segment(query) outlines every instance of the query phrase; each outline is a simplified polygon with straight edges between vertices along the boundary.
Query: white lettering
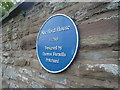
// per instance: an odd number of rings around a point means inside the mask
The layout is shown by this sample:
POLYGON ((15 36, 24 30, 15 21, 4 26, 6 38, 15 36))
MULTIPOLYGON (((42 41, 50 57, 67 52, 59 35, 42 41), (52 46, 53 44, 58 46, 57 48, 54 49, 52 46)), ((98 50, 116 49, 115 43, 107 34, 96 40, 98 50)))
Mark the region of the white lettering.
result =
POLYGON ((58 60, 47 58, 46 59, 47 62, 55 63, 59 63, 59 58, 58 60))
POLYGON ((60 27, 59 25, 58 27, 53 29, 49 29, 46 31, 42 31, 43 36, 44 35, 57 32, 63 31, 70 30, 70 26, 60 27))
POLYGON ((53 56, 60 56, 65 57, 66 55, 67 54, 63 52, 59 53, 53 52, 53 56))
POLYGON ((52 53, 48 53, 42 52, 42 55, 45 56, 52 56, 52 53))

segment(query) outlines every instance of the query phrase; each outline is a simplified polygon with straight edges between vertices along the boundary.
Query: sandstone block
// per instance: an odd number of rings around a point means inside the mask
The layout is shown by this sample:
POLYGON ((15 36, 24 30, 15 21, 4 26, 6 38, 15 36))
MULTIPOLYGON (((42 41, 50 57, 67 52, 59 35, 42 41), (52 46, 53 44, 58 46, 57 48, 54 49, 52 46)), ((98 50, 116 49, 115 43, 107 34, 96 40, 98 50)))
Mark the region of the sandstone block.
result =
POLYGON ((34 35, 25 36, 27 37, 22 38, 21 45, 21 49, 26 50, 30 50, 36 48, 36 44, 37 34, 32 34, 34 35))
POLYGON ((89 46, 103 45, 107 45, 109 46, 117 43, 118 41, 118 27, 117 27, 118 25, 117 18, 111 18, 113 19, 106 20, 102 20, 92 23, 88 24, 90 23, 80 24, 78 26, 80 31, 81 43, 82 46, 86 46, 84 45, 89 46))
POLYGON ((27 63, 28 62, 24 59, 20 59, 22 60, 15 60, 14 63, 15 66, 21 66, 22 67, 26 65, 27 63))
POLYGON ((34 60, 34 59, 30 61, 30 67, 33 68, 40 70, 42 69, 42 68, 38 60, 34 60))
POLYGON ((58 83, 65 85, 67 84, 67 79, 63 77, 60 77, 52 74, 48 74, 44 73, 46 74, 40 73, 42 74, 38 74, 39 79, 40 78, 44 78, 42 79, 48 80, 53 82, 58 83))

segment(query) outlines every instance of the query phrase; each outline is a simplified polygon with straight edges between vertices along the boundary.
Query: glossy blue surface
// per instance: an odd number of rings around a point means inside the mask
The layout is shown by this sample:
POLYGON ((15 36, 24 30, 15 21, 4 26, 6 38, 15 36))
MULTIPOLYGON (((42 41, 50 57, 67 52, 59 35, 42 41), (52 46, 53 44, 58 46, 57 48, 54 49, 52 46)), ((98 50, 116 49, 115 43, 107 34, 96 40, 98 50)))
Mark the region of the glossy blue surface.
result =
POLYGON ((78 46, 78 33, 77 28, 75 24, 72 19, 65 15, 61 14, 58 14, 51 17, 45 22, 40 30, 39 35, 38 33, 37 46, 37 53, 40 63, 44 69, 52 73, 56 73, 60 72, 64 70, 70 65, 74 58, 76 54, 78 46))

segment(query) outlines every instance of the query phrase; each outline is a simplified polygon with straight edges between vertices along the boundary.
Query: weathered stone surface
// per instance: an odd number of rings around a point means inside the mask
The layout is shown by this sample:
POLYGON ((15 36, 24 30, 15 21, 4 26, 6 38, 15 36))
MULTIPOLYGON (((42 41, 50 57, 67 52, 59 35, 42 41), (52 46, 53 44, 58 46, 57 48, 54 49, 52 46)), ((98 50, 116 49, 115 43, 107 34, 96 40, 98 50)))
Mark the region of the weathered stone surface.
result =
POLYGON ((49 80, 53 82, 59 83, 65 85, 67 84, 67 79, 63 77, 61 77, 51 74, 45 74, 41 73, 37 75, 39 76, 37 77, 42 78, 46 80, 49 80))
MULTIPOLYGON (((98 50, 97 49, 90 51, 92 50, 79 50, 78 55, 78 59, 79 57, 82 61, 82 59, 87 60, 92 60, 94 62, 95 61, 99 61, 100 59, 101 62, 107 60, 108 61, 114 60, 112 61, 117 61, 118 59, 118 51, 112 51, 112 49, 107 49, 107 48, 104 50, 100 50, 102 49, 98 50)), ((110 62, 107 63, 109 64, 110 62)))
POLYGON ((7 33, 7 40, 10 41, 12 40, 12 31, 10 29, 7 33))
POLYGON ((111 82, 108 80, 103 80, 93 79, 87 78, 83 77, 85 78, 81 77, 82 78, 71 76, 73 77, 70 77, 71 82, 70 85, 71 88, 101 88, 99 87, 106 88, 104 87, 117 88, 118 87, 118 83, 116 82, 111 82))
POLYGON ((30 63, 30 67, 33 68, 40 70, 42 69, 42 68, 38 60, 31 60, 30 63))
POLYGON ((3 43, 6 42, 8 37, 6 36, 8 35, 2 35, 2 40, 1 40, 3 43))
POLYGON ((14 62, 14 58, 11 58, 12 54, 11 56, 11 53, 7 52, 3 52, 2 55, 3 56, 2 59, 2 63, 7 64, 13 64, 14 62))
POLYGON ((4 71, 5 71, 7 66, 4 64, 2 64, 2 77, 4 73, 4 71))
POLYGON ((110 33, 112 34, 114 32, 118 32, 118 27, 115 26, 118 26, 118 17, 113 18, 115 17, 108 19, 104 20, 100 20, 92 23, 82 23, 84 24, 78 23, 79 30, 80 28, 80 33, 86 36, 91 35, 96 35, 110 33))
POLYGON ((18 74, 18 76, 17 80, 20 82, 27 84, 29 84, 29 79, 26 77, 20 74, 18 74))
POLYGON ((32 24, 29 32, 32 34, 33 33, 38 33, 40 29, 40 28, 43 23, 42 23, 38 21, 39 22, 36 22, 32 24), (38 25, 39 25, 39 26, 38 27, 38 25))
POLYGON ((45 86, 41 84, 34 81, 32 81, 30 85, 32 88, 47 88, 45 86))
POLYGON ((12 36, 12 38, 13 40, 17 38, 17 33, 13 33, 12 36))
POLYGON ((53 5, 50 10, 49 13, 53 13, 64 8, 73 4, 75 3, 69 2, 70 3, 63 2, 62 3, 58 3, 54 4, 53 5))
POLYGON ((110 10, 114 10, 118 9, 119 3, 115 2, 110 2, 112 3, 108 4, 107 9, 110 10))
POLYGON ((63 85, 57 84, 55 84, 55 88, 70 88, 68 87, 63 85))
POLYGON ((4 42, 2 46, 4 51, 8 51, 11 50, 11 42, 6 42, 5 44, 4 42))
POLYGON ((78 76, 83 76, 83 77, 96 79, 103 80, 108 80, 118 82, 117 81, 118 76, 117 78, 118 74, 118 66, 115 64, 92 64, 94 65, 90 64, 85 64, 87 65, 79 65, 78 67, 78 71, 77 69, 76 74, 80 75, 78 76), (112 77, 112 80, 111 79, 112 77))
MULTIPOLYGON (((94 72, 95 69, 93 68, 99 67, 97 68, 103 69, 107 72, 113 73, 112 74, 117 76, 119 74, 118 71, 118 65, 114 64, 94 64, 96 65, 87 64, 87 66, 86 70, 93 70, 94 72)), ((98 70, 96 70, 96 71, 97 71, 98 70)))
POLYGON ((89 24, 79 24, 79 27, 81 35, 81 45, 85 46, 85 45, 89 46, 100 45, 109 45, 116 44, 118 41, 118 27, 115 27, 118 25, 117 18, 113 18, 109 20, 100 20, 100 21, 89 24))
POLYGON ((7 52, 3 52, 2 56, 3 54, 3 57, 8 57, 10 54, 7 52))
POLYGON ((21 49, 26 50, 30 50, 36 48, 36 44, 37 34, 32 34, 34 35, 30 35, 23 38, 21 44, 21 49))
POLYGON ((26 65, 27 63, 28 62, 24 59, 20 59, 22 60, 18 60, 16 61, 15 59, 14 64, 16 66, 21 66, 22 67, 26 65))
POLYGON ((2 61, 4 64, 13 64, 14 63, 14 59, 9 57, 7 58, 3 58, 2 61))
POLYGON ((3 74, 5 78, 12 79, 12 80, 16 80, 18 76, 16 69, 13 67, 9 66, 3 71, 4 73, 3 74))
POLYGON ((19 86, 20 88, 24 88, 27 89, 32 87, 28 86, 30 85, 25 82, 23 82, 19 81, 19 86))
POLYGON ((4 88, 8 88, 9 86, 9 82, 6 81, 8 80, 2 80, 2 85, 1 83, 3 89, 4 88))
POLYGON ((25 74, 29 76, 32 76, 32 71, 28 69, 24 68, 20 68, 19 71, 21 74, 25 74))
POLYGON ((110 46, 116 44, 118 41, 118 36, 117 35, 119 34, 116 33, 112 33, 114 34, 103 34, 102 36, 100 35, 89 36, 85 38, 81 39, 81 45, 86 46, 86 45, 90 46, 101 45, 106 45, 110 46))
POLYGON ((18 51, 10 53, 13 55, 11 56, 17 59, 19 58, 20 60, 21 58, 26 59, 36 57, 36 51, 34 50, 30 50, 32 51, 18 51))
POLYGON ((116 17, 117 19, 118 15, 118 10, 114 10, 114 11, 107 12, 96 15, 95 15, 89 19, 81 22, 81 24, 86 23, 90 23, 95 22, 100 20, 104 20, 108 19, 108 20, 112 18, 115 18, 116 17))
POLYGON ((82 21, 87 20, 92 17, 96 15, 97 15, 110 11, 118 10, 118 3, 114 2, 110 4, 111 3, 107 3, 103 2, 99 3, 93 2, 95 3, 88 3, 88 5, 86 3, 84 4, 88 6, 86 6, 84 7, 79 10, 80 12, 82 9, 83 13, 82 14, 80 13, 77 17, 77 21, 82 21), (111 7, 111 8, 110 9, 110 7, 111 7), (85 13, 85 11, 86 11, 86 12, 85 13))
POLYGON ((10 82, 9 88, 20 88, 19 85, 16 84, 12 82, 10 82))
POLYGON ((14 50, 20 50, 20 40, 13 40, 15 41, 11 42, 11 49, 14 50))

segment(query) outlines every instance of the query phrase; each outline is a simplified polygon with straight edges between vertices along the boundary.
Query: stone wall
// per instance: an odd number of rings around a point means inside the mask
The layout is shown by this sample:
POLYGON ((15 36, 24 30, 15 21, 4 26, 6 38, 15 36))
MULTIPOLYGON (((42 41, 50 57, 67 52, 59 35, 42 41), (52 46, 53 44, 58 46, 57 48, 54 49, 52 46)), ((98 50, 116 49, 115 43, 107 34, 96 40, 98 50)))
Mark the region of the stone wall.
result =
POLYGON ((18 15, 12 18, 6 22, 2 25, 2 35, 0 32, 0 39, 2 36, 2 51, 1 49, 2 56, 1 61, 2 59, 2 87, 5 88, 85 88, 100 88, 98 87, 105 88, 118 88, 118 50, 119 52, 118 46, 118 3, 112 2, 78 2, 80 3, 74 2, 39 2, 41 3, 36 2, 29 10, 24 10, 18 15), (59 13, 65 14, 73 18, 79 29, 80 35, 80 46, 76 57, 73 62, 69 67, 69 68, 62 72, 57 74, 53 74, 49 73, 43 69, 39 63, 36 53, 36 38, 38 34, 40 28, 43 23, 46 19, 52 15, 59 13))

